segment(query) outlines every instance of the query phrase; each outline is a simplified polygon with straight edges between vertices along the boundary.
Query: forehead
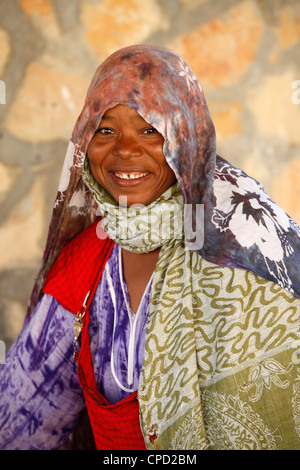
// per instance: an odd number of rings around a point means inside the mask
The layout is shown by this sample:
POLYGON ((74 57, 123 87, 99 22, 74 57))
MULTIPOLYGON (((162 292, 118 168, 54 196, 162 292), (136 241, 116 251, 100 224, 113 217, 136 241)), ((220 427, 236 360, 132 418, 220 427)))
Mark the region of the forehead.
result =
POLYGON ((134 109, 126 105, 120 104, 107 110, 105 112, 102 117, 102 120, 109 120, 114 121, 112 120, 141 121, 146 122, 138 112, 134 109))

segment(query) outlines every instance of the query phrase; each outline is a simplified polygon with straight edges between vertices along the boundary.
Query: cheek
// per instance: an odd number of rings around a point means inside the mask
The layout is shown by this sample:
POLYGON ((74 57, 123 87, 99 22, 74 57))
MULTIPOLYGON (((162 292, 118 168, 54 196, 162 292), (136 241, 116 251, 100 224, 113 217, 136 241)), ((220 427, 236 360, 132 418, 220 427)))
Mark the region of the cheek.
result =
POLYGON ((171 168, 168 164, 165 157, 163 153, 157 153, 155 158, 156 164, 158 167, 159 174, 160 176, 159 180, 161 181, 161 184, 163 184, 164 188, 170 186, 174 183, 176 182, 176 178, 175 174, 171 168))
POLYGON ((87 156, 89 163, 90 169, 93 176, 98 183, 102 185, 101 173, 102 161, 102 155, 98 148, 91 142, 87 150, 87 156))
POLYGON ((169 167, 168 173, 167 174, 167 178, 169 185, 170 186, 176 182, 177 180, 175 174, 171 168, 169 167))
POLYGON ((89 161, 90 167, 94 175, 94 171, 101 171, 102 161, 103 163, 104 155, 103 150, 96 144, 92 141, 88 147, 87 152, 87 156, 89 161))
POLYGON ((90 163, 93 164, 98 162, 101 155, 101 152, 99 152, 99 149, 97 145, 92 140, 88 147, 87 152, 88 158, 90 163))
POLYGON ((168 164, 165 158, 164 158, 163 162, 161 166, 163 168, 163 172, 166 178, 166 179, 172 183, 176 181, 176 177, 174 172, 168 164))

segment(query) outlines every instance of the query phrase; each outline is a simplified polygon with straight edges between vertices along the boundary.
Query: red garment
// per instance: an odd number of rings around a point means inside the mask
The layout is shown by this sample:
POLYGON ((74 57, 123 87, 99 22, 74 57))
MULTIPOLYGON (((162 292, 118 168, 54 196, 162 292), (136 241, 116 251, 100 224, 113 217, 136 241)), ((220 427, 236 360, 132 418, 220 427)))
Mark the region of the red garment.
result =
POLYGON ((76 237, 64 248, 50 271, 43 291, 53 296, 65 308, 75 314, 81 310, 87 293, 91 290, 86 307, 81 335, 81 346, 78 358, 78 373, 79 381, 84 393, 88 412, 97 450, 146 450, 145 445, 139 422, 139 405, 136 392, 115 404, 110 404, 98 391, 94 375, 90 350, 88 326, 89 322, 89 307, 101 276, 106 262, 115 243, 107 238, 103 240, 99 239, 96 232, 97 221, 76 237))

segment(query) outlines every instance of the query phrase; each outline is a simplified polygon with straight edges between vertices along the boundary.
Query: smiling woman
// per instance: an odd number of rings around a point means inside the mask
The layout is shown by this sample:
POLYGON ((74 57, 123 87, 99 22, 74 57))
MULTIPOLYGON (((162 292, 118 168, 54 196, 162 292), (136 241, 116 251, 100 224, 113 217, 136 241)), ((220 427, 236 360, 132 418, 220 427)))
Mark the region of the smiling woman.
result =
POLYGON ((163 151, 164 138, 154 127, 150 125, 133 109, 123 105, 119 105, 106 111, 101 120, 99 127, 91 141, 88 147, 87 153, 91 170, 98 183, 111 194, 116 201, 120 203, 120 197, 127 197, 127 205, 138 204, 148 204, 154 201, 158 197, 176 181, 175 175, 166 161, 163 151))
POLYGON ((33 290, 23 331, 8 353, 0 378, 0 449, 48 449, 67 448, 182 450, 225 449, 300 449, 299 376, 300 336, 300 228, 265 192, 261 184, 216 154, 215 131, 200 84, 187 63, 174 52, 159 46, 141 45, 118 50, 99 66, 89 87, 84 107, 76 123, 68 148, 52 216, 42 266, 33 290), (191 233, 202 242, 194 245, 191 233))

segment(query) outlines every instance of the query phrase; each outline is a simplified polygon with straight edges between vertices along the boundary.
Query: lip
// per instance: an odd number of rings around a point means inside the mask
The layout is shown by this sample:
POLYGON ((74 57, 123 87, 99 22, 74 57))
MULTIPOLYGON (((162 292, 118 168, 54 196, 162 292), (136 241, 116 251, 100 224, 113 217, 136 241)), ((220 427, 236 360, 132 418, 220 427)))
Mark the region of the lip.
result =
POLYGON ((110 169, 110 172, 122 172, 126 173, 137 172, 143 173, 148 172, 150 171, 146 169, 141 167, 114 167, 110 169))
POLYGON ((131 168, 117 167, 119 168, 114 168, 109 171, 109 173, 114 182, 120 186, 125 187, 133 187, 143 183, 144 182, 151 177, 151 172, 148 171, 143 168, 136 168, 138 167, 131 168), (138 173, 148 173, 138 178, 132 179, 122 179, 115 175, 115 173, 133 173, 131 174, 138 173))

